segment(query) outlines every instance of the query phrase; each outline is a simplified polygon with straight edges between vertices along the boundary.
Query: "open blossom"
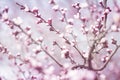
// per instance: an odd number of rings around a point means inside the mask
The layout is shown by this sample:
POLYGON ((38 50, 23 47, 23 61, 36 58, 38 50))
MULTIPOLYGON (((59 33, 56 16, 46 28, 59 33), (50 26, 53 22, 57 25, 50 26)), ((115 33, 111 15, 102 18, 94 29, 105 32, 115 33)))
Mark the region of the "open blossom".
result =
POLYGON ((81 8, 85 8, 89 6, 88 5, 85 1, 84 3, 81 3, 80 6, 81 8))
POLYGON ((3 21, 4 20, 8 19, 8 13, 3 13, 2 16, 3 21))
POLYGON ((79 19, 80 18, 80 14, 78 13, 77 12, 74 16, 75 19, 79 19))
POLYGON ((22 19, 20 18, 22 17, 16 17, 18 18, 14 18, 13 21, 15 24, 19 25, 23 23, 22 19))
POLYGON ((63 16, 64 14, 65 16, 65 12, 66 13, 68 9, 66 8, 60 8, 60 10, 63 16))
POLYGON ((59 10, 59 6, 57 5, 55 5, 51 8, 55 11, 58 11, 59 10))
POLYGON ((67 33, 72 33, 73 31, 73 26, 71 25, 67 25, 65 28, 67 33))
POLYGON ((117 25, 112 25, 111 28, 112 31, 117 31, 117 25))
POLYGON ((112 53, 112 49, 107 48, 109 49, 105 50, 110 54, 112 53))
POLYGON ((58 36, 62 38, 64 37, 64 34, 62 33, 58 36))
POLYGON ((30 10, 29 9, 27 5, 24 5, 25 8, 24 9, 26 12, 30 10))

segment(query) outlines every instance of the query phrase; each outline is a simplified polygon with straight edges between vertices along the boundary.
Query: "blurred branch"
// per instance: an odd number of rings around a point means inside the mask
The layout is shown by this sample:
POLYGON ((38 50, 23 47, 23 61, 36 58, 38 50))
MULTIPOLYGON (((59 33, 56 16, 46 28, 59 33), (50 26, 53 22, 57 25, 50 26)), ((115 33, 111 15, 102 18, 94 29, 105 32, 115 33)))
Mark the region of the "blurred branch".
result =
POLYGON ((120 45, 119 45, 117 46, 116 47, 116 48, 113 53, 110 54, 109 58, 102 67, 97 69, 93 68, 91 69, 95 71, 100 71, 104 69, 110 61, 112 57, 113 57, 120 47, 120 45))

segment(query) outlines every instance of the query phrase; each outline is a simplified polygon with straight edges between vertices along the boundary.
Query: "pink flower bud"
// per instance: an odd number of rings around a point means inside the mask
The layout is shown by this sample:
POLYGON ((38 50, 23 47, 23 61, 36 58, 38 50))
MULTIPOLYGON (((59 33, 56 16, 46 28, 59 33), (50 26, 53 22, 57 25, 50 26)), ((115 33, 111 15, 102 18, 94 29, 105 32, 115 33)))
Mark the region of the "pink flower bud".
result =
POLYGON ((27 31, 31 30, 31 27, 29 26, 24 29, 27 31))
POLYGON ((63 49, 61 52, 61 57, 64 58, 68 58, 69 56, 69 50, 67 49, 63 49))
POLYGON ((117 40, 115 40, 112 36, 112 40, 111 38, 112 42, 110 43, 114 44, 117 44, 117 40))
POLYGON ((52 24, 52 20, 53 19, 49 18, 47 23, 48 23, 49 26, 53 25, 52 24))
POLYGON ((43 37, 40 37, 36 40, 39 42, 43 42, 43 37))
POLYGON ((66 21, 71 25, 73 25, 73 21, 75 21, 71 18, 66 21))
POLYGON ((108 49, 106 50, 110 55, 112 53, 112 49, 108 49))
POLYGON ((38 46, 34 49, 32 50, 36 53, 34 54, 37 54, 41 52, 41 47, 38 46))
POLYGON ((81 21, 85 22, 87 19, 85 17, 81 17, 81 21))
POLYGON ((38 15, 38 8, 36 7, 35 6, 32 10, 32 12, 34 15, 38 15))
POLYGON ((4 13, 8 13, 9 8, 6 6, 2 12, 4 13))
POLYGON ((54 0, 50 0, 49 3, 50 4, 55 4, 55 1, 54 0))
POLYGON ((58 43, 55 41, 53 41, 53 45, 56 45, 58 43))
POLYGON ((104 48, 108 48, 108 42, 104 37, 101 41, 101 43, 102 43, 104 48))
POLYGON ((65 20, 64 17, 60 18, 61 23, 62 22, 66 21, 65 20))
POLYGON ((37 24, 39 24, 43 22, 40 18, 37 22, 37 24))
POLYGON ((14 31, 12 34, 16 37, 20 32, 18 31, 14 31))

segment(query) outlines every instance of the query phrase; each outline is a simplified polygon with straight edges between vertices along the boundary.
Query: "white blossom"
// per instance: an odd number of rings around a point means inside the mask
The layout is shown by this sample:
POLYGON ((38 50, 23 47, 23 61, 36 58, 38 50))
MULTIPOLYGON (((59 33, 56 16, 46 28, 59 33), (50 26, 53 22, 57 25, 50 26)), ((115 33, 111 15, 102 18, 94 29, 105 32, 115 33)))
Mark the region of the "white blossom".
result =
POLYGON ((78 13, 74 15, 75 20, 76 19, 79 19, 80 18, 80 14, 78 13))
POLYGON ((51 8, 56 11, 60 8, 58 7, 60 6, 56 5, 51 8))
POLYGON ((73 31, 73 26, 71 25, 67 25, 65 28, 66 32, 68 33, 72 33, 73 31))
POLYGON ((112 25, 111 28, 112 31, 116 31, 117 30, 117 26, 116 25, 112 25))
POLYGON ((81 8, 85 8, 89 6, 88 5, 85 1, 84 3, 81 3, 80 6, 81 8))
POLYGON ((72 25, 74 20, 71 18, 67 20, 68 23, 72 25))
POLYGON ((4 20, 8 19, 8 14, 7 13, 3 13, 2 16, 3 21, 4 20))
POLYGON ((49 68, 45 69, 45 73, 48 74, 52 74, 54 72, 55 68, 54 66, 50 66, 49 68))
POLYGON ((39 9, 35 6, 36 7, 33 7, 32 11, 37 10, 39 9))
POLYGON ((62 38, 63 38, 64 34, 62 33, 58 36, 62 38))
POLYGON ((30 10, 29 9, 27 5, 24 5, 25 9, 24 9, 26 12, 30 10))
POLYGON ((13 21, 15 24, 19 25, 23 23, 22 19, 20 18, 22 17, 16 17, 18 18, 14 18, 13 21))

